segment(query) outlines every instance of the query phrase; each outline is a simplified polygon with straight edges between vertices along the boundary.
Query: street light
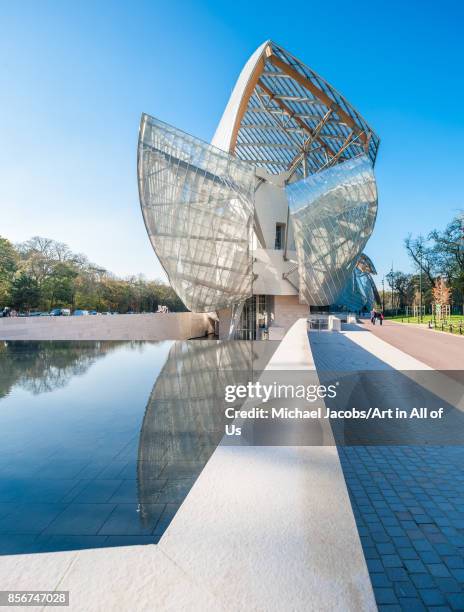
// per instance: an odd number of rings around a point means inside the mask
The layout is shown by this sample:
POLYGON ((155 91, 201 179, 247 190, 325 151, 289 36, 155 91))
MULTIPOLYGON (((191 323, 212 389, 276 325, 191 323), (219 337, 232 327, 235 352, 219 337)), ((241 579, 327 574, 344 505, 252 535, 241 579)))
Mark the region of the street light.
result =
POLYGON ((391 274, 391 280, 392 278, 391 287, 391 303, 392 313, 393 315, 394 301, 394 276, 393 263, 392 261, 391 274))
POLYGON ((422 241, 419 245, 419 257, 420 265, 419 263, 420 268, 419 273, 419 280, 420 302, 420 322, 422 323, 423 318, 422 313, 423 313, 422 300, 422 257, 423 253, 422 246, 422 241))
MULTIPOLYGON (((464 213, 460 214, 461 227, 461 231, 460 235, 458 251, 460 254, 464 254, 464 213)), ((464 314, 464 301, 463 299, 462 310, 463 316, 464 314)), ((464 297, 464 293, 463 291, 463 295, 464 297)))
POLYGON ((382 281, 382 311, 385 315, 385 276, 383 276, 382 281))

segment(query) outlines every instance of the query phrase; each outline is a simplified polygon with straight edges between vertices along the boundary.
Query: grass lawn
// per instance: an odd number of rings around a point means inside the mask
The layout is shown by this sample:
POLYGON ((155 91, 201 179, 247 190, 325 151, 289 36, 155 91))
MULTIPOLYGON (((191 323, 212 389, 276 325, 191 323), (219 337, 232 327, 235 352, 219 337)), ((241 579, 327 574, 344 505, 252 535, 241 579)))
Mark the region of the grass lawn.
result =
MULTIPOLYGON (((461 335, 459 325, 462 324, 461 328, 462 330, 462 335, 464 335, 464 315, 450 315, 444 322, 443 331, 442 328, 442 321, 436 320, 436 329, 440 331, 461 335), (450 323, 454 327, 450 331, 450 323)), ((418 324, 420 323, 428 325, 430 321, 433 323, 433 316, 429 314, 423 316, 421 321, 416 317, 403 315, 391 316, 387 316, 385 319, 402 323, 418 324)))

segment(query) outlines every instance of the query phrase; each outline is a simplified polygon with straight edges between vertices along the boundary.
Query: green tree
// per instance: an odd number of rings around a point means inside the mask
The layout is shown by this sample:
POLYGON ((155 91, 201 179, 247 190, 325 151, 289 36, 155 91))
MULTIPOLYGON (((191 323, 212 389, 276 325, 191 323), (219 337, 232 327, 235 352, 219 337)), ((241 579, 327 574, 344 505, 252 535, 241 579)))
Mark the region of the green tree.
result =
POLYGON ((73 303, 74 293, 74 282, 79 273, 72 264, 58 261, 49 274, 42 282, 42 297, 45 303, 48 310, 55 307, 71 307, 73 303))
POLYGON ((168 306, 171 311, 186 311, 185 307, 172 288, 160 281, 148 281, 141 275, 120 279, 99 266, 91 263, 84 255, 73 253, 66 244, 38 236, 35 236, 29 240, 15 246, 4 239, 0 242, 0 298, 6 303, 22 308, 40 308, 45 311, 55 307, 83 308, 90 310, 128 312, 153 312, 161 304, 168 306))
POLYGON ((13 306, 20 310, 29 310, 38 306, 41 298, 40 288, 36 279, 24 272, 20 272, 13 280, 11 290, 11 297, 13 306))
POLYGON ((17 269, 18 261, 19 259, 18 254, 10 241, 0 236, 0 307, 2 306, 9 305, 11 297, 11 287, 14 275, 17 269))
MULTIPOLYGON (((411 304, 414 298, 415 284, 415 277, 411 274, 406 274, 400 271, 391 271, 386 276, 388 284, 393 293, 393 303, 391 304, 391 308, 398 308, 402 309, 406 306, 411 304)), ((387 294, 391 301, 391 292, 389 297, 387 294)))
POLYGON ((432 300, 432 289, 435 285, 438 278, 441 277, 445 279, 452 292, 453 303, 463 304, 464 300, 464 214, 455 217, 442 231, 435 229, 431 231, 425 240, 422 236, 414 238, 410 235, 405 239, 405 246, 411 259, 417 267, 423 273, 428 299, 432 300))
POLYGON ((436 266, 439 271, 440 276, 444 277, 451 288, 454 300, 463 303, 464 299, 464 214, 454 218, 446 227, 443 231, 433 230, 429 235, 429 239, 433 241, 434 245, 433 249, 436 261, 436 266))

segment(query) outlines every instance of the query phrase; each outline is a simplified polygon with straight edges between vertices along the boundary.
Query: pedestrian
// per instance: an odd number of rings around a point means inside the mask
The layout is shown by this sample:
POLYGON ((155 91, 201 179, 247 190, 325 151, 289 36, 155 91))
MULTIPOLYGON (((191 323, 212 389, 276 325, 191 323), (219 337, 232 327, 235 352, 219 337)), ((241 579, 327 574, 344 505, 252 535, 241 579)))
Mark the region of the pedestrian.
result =
POLYGON ((374 308, 371 312, 371 322, 374 326, 375 325, 377 313, 375 309, 374 308))
POLYGON ((383 312, 381 312, 379 313, 379 317, 380 325, 382 326, 384 318, 384 316, 383 312))

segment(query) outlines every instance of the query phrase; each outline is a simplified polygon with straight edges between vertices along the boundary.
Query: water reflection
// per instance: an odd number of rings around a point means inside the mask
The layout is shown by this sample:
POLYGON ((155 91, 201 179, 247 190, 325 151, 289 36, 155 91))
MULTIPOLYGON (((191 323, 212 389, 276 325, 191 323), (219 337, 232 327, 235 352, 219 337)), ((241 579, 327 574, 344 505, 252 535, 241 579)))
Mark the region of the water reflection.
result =
POLYGON ((109 351, 113 350, 122 342, 54 341, 5 341, 0 343, 0 398, 6 396, 15 385, 36 394, 53 391, 54 389, 66 386, 74 376, 82 375, 96 360, 102 357, 109 351))
POLYGON ((0 362, 0 555, 150 543, 156 542, 165 530, 221 439, 224 431, 224 386, 248 380, 254 369, 262 370, 278 343, 204 341, 177 342, 8 342, 1 345, 0 362))
POLYGON ((224 390, 226 385, 247 382, 258 355, 251 342, 243 341, 218 342, 214 341, 196 342, 177 342, 172 346, 167 360, 154 386, 147 405, 141 430, 138 452, 137 478, 142 521, 146 525, 152 521, 152 514, 158 510, 152 506, 153 500, 180 505, 224 435, 224 390), (158 490, 160 478, 165 480, 162 491, 158 490))

